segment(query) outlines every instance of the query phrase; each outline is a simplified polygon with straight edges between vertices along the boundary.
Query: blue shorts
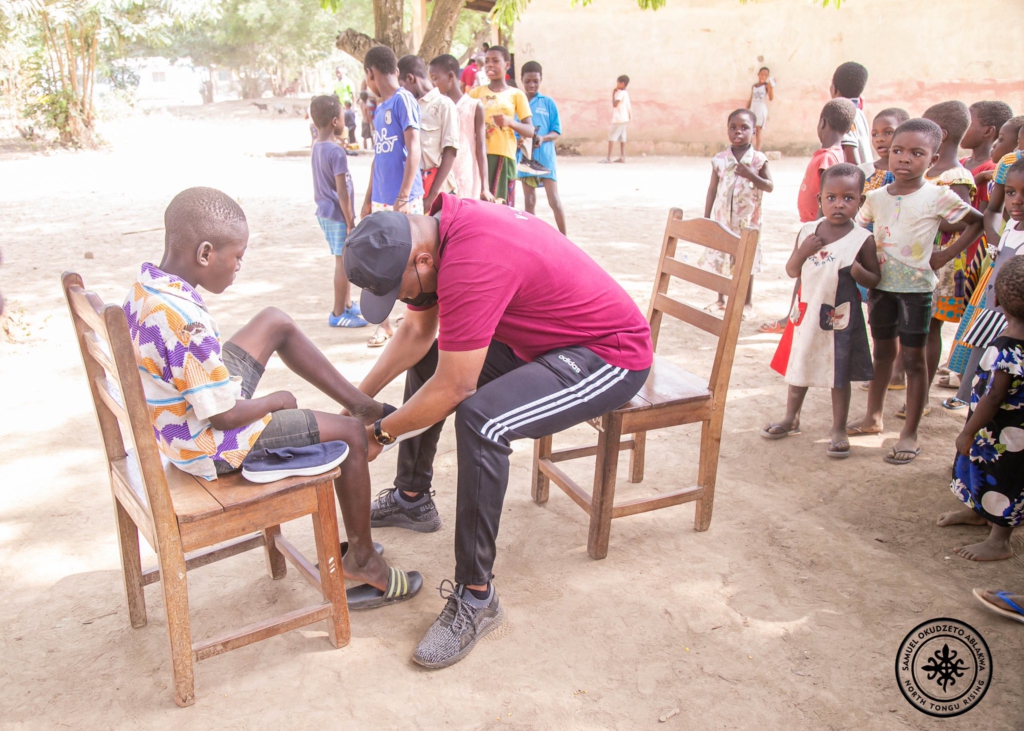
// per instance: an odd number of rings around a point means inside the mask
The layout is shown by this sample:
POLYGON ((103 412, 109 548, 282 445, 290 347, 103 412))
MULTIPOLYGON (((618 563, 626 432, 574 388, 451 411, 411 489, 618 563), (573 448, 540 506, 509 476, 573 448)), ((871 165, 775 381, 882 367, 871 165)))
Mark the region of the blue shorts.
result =
POLYGON ((331 253, 335 256, 341 256, 342 254, 346 239, 346 223, 319 217, 317 219, 330 247, 331 253))

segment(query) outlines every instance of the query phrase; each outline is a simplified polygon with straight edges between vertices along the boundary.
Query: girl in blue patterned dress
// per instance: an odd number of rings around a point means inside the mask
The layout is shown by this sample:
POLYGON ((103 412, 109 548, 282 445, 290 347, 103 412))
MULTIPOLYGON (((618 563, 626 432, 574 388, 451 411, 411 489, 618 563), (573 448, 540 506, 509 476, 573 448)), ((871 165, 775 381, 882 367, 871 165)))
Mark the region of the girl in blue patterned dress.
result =
POLYGON ((971 560, 986 561, 1010 558, 1013 552, 1010 541, 1012 530, 1024 520, 1024 257, 1014 257, 1005 264, 998 275, 995 286, 996 302, 1002 307, 1007 323, 1005 330, 988 346, 975 376, 968 419, 956 442, 957 453, 950 490, 977 515, 946 514, 940 518, 940 525, 967 523, 991 526, 990 536, 984 542, 956 548, 958 554, 971 560))

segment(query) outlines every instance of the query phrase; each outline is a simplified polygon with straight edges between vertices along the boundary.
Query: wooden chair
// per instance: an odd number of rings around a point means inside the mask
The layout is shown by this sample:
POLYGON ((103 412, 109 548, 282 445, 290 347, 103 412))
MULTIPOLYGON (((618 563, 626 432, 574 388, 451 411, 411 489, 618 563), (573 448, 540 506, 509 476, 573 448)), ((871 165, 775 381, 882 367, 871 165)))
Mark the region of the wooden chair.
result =
POLYGON ((332 482, 340 473, 339 469, 313 477, 295 477, 267 484, 248 483, 238 472, 210 482, 162 464, 140 379, 125 315, 120 306, 103 303, 97 295, 85 290, 80 275, 66 271, 62 283, 82 355, 102 435, 111 484, 129 616, 134 629, 147 624, 144 586, 161 582, 171 650, 175 700, 181 707, 194 703, 194 662, 326 619, 329 640, 336 648, 349 643, 350 631, 332 482), (199 642, 191 641, 186 571, 262 546, 272 579, 286 576, 286 558, 322 595, 324 601, 199 642), (281 535, 279 524, 312 514, 319 566, 330 567, 324 576, 281 535), (158 567, 142 570, 140 555, 139 532, 157 553, 158 567))
POLYGON ((697 531, 707 530, 711 519, 726 398, 745 299, 749 286, 759 232, 747 228, 738 237, 716 222, 705 219, 684 220, 681 209, 670 210, 648 315, 655 349, 664 314, 674 317, 719 337, 710 377, 706 381, 656 355, 649 377, 639 393, 629 403, 590 422, 599 432, 597 446, 552 451, 552 435, 535 441, 531 495, 539 505, 548 501, 550 481, 554 482, 591 516, 587 551, 594 560, 607 556, 612 519, 697 500, 694 524, 697 531), (701 421, 702 425, 697 484, 652 497, 614 503, 619 451, 630 450, 629 481, 635 483, 643 480, 647 431, 701 421), (691 266, 675 258, 678 241, 693 243, 733 255, 735 260, 732 279, 691 266), (728 296, 723 319, 667 296, 672 276, 728 296), (593 494, 588 494, 557 466, 558 462, 597 455, 593 494))

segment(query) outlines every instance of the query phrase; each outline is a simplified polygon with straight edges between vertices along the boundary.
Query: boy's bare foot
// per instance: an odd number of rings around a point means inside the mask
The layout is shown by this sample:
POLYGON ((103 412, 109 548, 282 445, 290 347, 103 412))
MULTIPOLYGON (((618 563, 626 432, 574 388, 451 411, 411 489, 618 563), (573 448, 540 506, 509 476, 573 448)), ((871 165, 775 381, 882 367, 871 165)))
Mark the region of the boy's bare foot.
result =
POLYGON ((961 509, 946 512, 941 514, 937 521, 937 526, 946 527, 956 525, 973 525, 980 526, 987 525, 987 521, 972 509, 968 507, 962 507, 961 509))
POLYGON ((867 419, 858 420, 858 421, 847 423, 847 432, 850 436, 873 435, 882 433, 883 427, 881 422, 875 422, 867 419))
POLYGON ((354 551, 350 549, 344 556, 342 560, 343 571, 346 579, 361 583, 366 583, 382 591, 387 591, 389 568, 387 563, 376 551, 372 551, 366 563, 360 564, 354 551))
POLYGON ((626 161, 627 160, 623 157, 621 157, 614 160, 614 163, 625 163, 626 161))
POLYGON ((359 407, 348 410, 348 414, 357 419, 364 425, 372 424, 379 419, 383 417, 383 404, 369 398, 369 403, 363 404, 359 407))
POLYGON ((993 532, 984 542, 956 548, 955 552, 965 559, 976 561, 992 561, 1010 559, 1014 553, 1009 538, 1009 531, 1004 537, 996 532, 997 528, 993 526, 993 532))

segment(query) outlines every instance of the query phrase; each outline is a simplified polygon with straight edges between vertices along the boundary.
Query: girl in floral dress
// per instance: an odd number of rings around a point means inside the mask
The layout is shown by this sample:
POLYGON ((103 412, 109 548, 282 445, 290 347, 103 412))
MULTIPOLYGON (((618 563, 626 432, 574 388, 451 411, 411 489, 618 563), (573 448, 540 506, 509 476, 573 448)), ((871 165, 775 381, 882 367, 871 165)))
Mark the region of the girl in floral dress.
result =
MULTIPOLYGON (((712 175, 707 195, 704 216, 718 222, 738 236, 744 228, 759 229, 761 220, 761 198, 763 192, 772 192, 774 185, 768 169, 767 158, 762 152, 755 150, 751 144, 756 122, 754 114, 748 109, 737 109, 728 116, 727 125, 730 147, 712 158, 712 175)), ((725 253, 707 248, 698 262, 702 267, 726 277, 731 277, 735 258, 725 253)), ((743 315, 748 316, 752 308, 753 277, 752 276, 743 315)), ((754 257, 752 274, 760 273, 760 243, 754 257)), ((716 304, 708 306, 709 310, 724 310, 725 298, 721 293, 716 304)))
POLYGON ((957 455, 952 474, 951 491, 977 515, 963 515, 966 510, 940 516, 939 525, 965 523, 991 526, 990 536, 985 541, 955 549, 958 554, 970 560, 983 561, 1007 559, 1013 555, 1010 538, 1013 529, 1024 521, 1024 257, 1013 257, 1000 269, 995 282, 996 302, 1003 310, 1007 323, 1006 329, 987 348, 975 377, 968 420, 956 441, 957 455))

